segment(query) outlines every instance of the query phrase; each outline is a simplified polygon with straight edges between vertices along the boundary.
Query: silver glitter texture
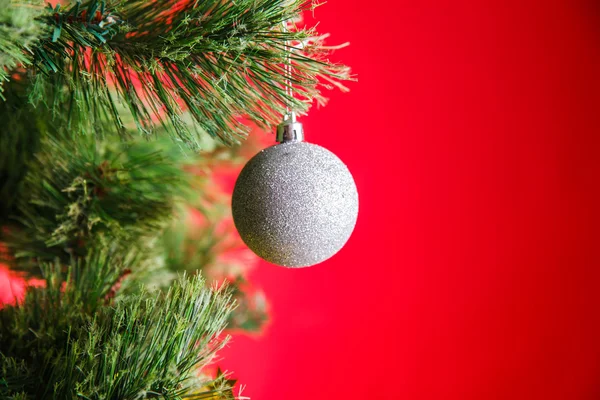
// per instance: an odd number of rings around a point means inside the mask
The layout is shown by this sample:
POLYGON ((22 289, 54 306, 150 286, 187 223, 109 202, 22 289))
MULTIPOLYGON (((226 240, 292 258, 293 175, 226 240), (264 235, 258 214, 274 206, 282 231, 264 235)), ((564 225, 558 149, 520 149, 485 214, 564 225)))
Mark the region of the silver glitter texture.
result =
POLYGON ((233 219, 241 238, 252 251, 265 260, 278 265, 289 267, 302 267, 315 265, 329 258, 339 251, 348 240, 356 223, 358 211, 358 195, 355 183, 348 169, 339 158, 325 148, 305 142, 286 142, 268 148, 260 152, 248 162, 241 172, 234 189, 232 201, 233 219))

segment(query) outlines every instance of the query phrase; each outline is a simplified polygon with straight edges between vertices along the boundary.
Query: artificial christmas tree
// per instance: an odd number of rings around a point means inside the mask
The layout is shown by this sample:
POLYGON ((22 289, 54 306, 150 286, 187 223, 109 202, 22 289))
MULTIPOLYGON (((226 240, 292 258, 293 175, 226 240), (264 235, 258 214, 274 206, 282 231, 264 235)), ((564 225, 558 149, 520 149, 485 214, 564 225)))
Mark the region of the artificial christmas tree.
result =
POLYGON ((243 269, 231 268, 216 256, 228 247, 229 234, 218 228, 227 207, 210 171, 224 160, 240 160, 238 151, 223 146, 237 143, 248 133, 243 117, 266 129, 279 122, 287 106, 303 114, 313 101, 323 103, 321 88, 341 87, 340 82, 349 78, 347 68, 331 64, 325 57, 330 49, 312 29, 294 27, 293 22, 314 4, 301 1, 240 0, 172 1, 89 1, 46 6, 35 0, 0 0, 0 220, 5 262, 28 277, 40 278, 41 284, 29 288, 23 300, 0 309, 0 397, 16 399, 53 399, 233 398, 233 382, 222 373, 210 374, 204 369, 227 339, 221 332, 227 327, 256 329, 264 319, 264 301, 244 289, 243 269), (228 278, 229 285, 208 283, 198 272, 211 277, 228 278), (190 227, 190 214, 202 214, 204 225, 190 227))

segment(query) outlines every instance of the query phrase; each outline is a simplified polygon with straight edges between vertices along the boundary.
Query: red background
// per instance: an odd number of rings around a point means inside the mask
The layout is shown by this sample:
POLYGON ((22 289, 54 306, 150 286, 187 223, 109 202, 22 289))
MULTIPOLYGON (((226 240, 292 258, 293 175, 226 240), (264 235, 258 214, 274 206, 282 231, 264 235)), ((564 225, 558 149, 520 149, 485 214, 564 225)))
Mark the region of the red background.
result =
POLYGON ((600 5, 579 1, 388 1, 330 0, 315 12, 320 32, 332 32, 330 44, 351 41, 351 47, 336 53, 333 57, 352 66, 359 79, 349 94, 332 92, 330 105, 303 118, 309 140, 331 149, 347 163, 358 184, 361 206, 357 227, 347 246, 334 258, 317 267, 292 271, 262 263, 253 274, 253 281, 264 288, 272 304, 272 323, 263 337, 237 336, 224 354, 223 364, 248 387, 243 393, 259 400, 378 399, 512 399, 600 399, 600 290, 599 197, 600 165, 600 5))

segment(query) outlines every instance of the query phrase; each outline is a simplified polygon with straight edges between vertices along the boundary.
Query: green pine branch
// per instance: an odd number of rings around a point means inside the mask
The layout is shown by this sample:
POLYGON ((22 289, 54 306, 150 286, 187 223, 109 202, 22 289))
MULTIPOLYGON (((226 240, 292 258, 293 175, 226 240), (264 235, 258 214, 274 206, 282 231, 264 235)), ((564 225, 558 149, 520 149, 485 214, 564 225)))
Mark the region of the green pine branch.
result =
POLYGON ((311 4, 303 0, 285 2, 269 0, 203 1, 88 0, 65 7, 49 8, 40 19, 48 33, 31 51, 34 63, 41 72, 33 78, 31 98, 34 103, 47 103, 56 114, 66 114, 72 131, 94 131, 97 124, 109 120, 122 135, 126 134, 123 124, 124 113, 119 110, 119 103, 125 105, 142 133, 153 133, 158 125, 190 148, 200 148, 199 136, 205 132, 230 144, 246 134, 246 129, 238 119, 246 116, 264 127, 279 123, 287 103, 302 114, 313 101, 323 102, 322 90, 349 78, 347 68, 327 62, 328 49, 313 29, 283 28, 283 24, 298 17, 300 13, 311 8, 311 4), (293 65, 291 79, 295 92, 294 98, 286 92, 286 77, 285 66, 288 61, 293 65), (181 119, 183 110, 189 111, 193 121, 192 127, 181 119), (291 52, 288 43, 299 47, 291 52))
POLYGON ((177 399, 192 393, 212 392, 216 398, 231 398, 232 386, 220 385, 217 392, 214 379, 199 376, 197 371, 210 362, 216 351, 224 345, 226 338, 220 337, 233 306, 226 289, 207 289, 201 277, 181 278, 165 293, 153 293, 143 289, 132 295, 123 295, 113 301, 111 294, 123 273, 136 266, 135 255, 125 255, 115 249, 90 251, 86 257, 74 260, 66 266, 59 262, 41 265, 46 286, 29 289, 23 302, 17 306, 7 306, 0 310, 0 372, 0 397, 19 396, 29 399, 47 398, 52 399, 129 399, 152 398, 177 399))
MULTIPOLYGON (((193 211, 202 216, 202 223, 190 224, 190 213, 184 213, 169 228, 165 230, 156 244, 158 252, 163 256, 164 262, 159 269, 147 270, 135 277, 161 287, 168 287, 176 276, 183 272, 190 274, 202 273, 215 279, 227 281, 238 307, 231 313, 227 329, 240 329, 247 332, 259 332, 268 319, 267 310, 268 305, 263 293, 253 289, 245 277, 251 260, 243 257, 231 257, 223 259, 223 254, 241 249, 243 245, 238 235, 233 233, 233 225, 224 226, 223 221, 231 218, 229 206, 231 197, 220 199, 216 196, 210 203, 207 201, 194 207, 193 211)), ((210 195, 214 196, 215 188, 210 195)))
POLYGON ((35 5, 33 1, 22 1, 18 4, 11 0, 0 0, 0 100, 5 100, 3 93, 3 87, 5 83, 10 80, 11 73, 19 66, 28 66, 32 64, 33 60, 32 56, 34 43, 37 43, 43 36, 43 25, 37 18, 43 14, 41 7, 35 5))
POLYGON ((25 94, 26 88, 22 81, 13 79, 4 86, 4 101, 0 101, 0 120, 2 124, 2 131, 0 135, 0 224, 4 224, 7 218, 12 212, 18 193, 28 169, 28 166, 39 147, 41 132, 44 129, 42 125, 46 123, 48 115, 41 110, 36 114, 27 103, 27 99, 25 94))
POLYGON ((209 136, 227 144, 235 142, 247 132, 239 118, 247 117, 264 127, 278 123, 287 103, 302 114, 313 102, 325 102, 321 90, 340 86, 349 77, 347 68, 327 61, 329 49, 313 28, 295 28, 291 22, 314 5, 304 0, 200 0, 89 0, 72 2, 65 6, 46 6, 39 0, 0 0, 0 150, 0 218, 2 242, 7 245, 11 266, 42 278, 45 285, 29 289, 23 302, 0 309, 0 399, 49 399, 233 398, 233 382, 220 372, 213 378, 198 374, 224 343, 219 334, 227 326, 256 330, 265 319, 265 304, 259 294, 252 298, 238 264, 226 265, 215 256, 232 243, 215 228, 225 214, 210 178, 194 187, 189 164, 211 169, 210 159, 233 154, 231 149, 216 148, 209 136), (209 222, 194 240, 173 220, 188 202, 206 214, 209 222), (207 271, 224 273, 235 270, 229 290, 209 288, 196 271, 207 271), (289 95, 285 64, 292 63, 293 97, 289 95), (204 154, 201 162, 186 149, 215 150, 204 154), (178 142, 146 139, 169 135, 178 142), (139 285, 139 281, 152 284, 154 292, 139 285), (174 279, 183 270, 194 276, 174 279), (236 299, 242 306, 232 313, 236 299))
POLYGON ((3 240, 17 258, 34 258, 38 260, 52 260, 56 257, 66 260, 73 254, 82 254, 93 243, 102 237, 117 239, 127 242, 129 246, 134 245, 141 237, 161 231, 170 221, 175 208, 190 192, 190 177, 183 167, 194 159, 182 157, 181 149, 168 143, 152 142, 97 141, 93 136, 80 136, 69 140, 47 134, 43 141, 41 150, 36 153, 23 182, 12 218, 12 228, 5 232, 3 240))

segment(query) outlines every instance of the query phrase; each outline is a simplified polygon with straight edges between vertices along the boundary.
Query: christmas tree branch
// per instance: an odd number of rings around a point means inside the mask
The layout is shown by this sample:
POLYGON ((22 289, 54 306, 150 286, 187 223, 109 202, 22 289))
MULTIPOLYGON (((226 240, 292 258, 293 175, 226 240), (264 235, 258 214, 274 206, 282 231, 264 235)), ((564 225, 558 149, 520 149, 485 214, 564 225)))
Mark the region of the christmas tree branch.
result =
MULTIPOLYGON (((215 146, 209 136, 231 144, 247 133, 239 117, 249 117, 263 127, 278 123, 287 105, 302 113, 314 102, 325 102, 321 90, 338 86, 349 77, 347 68, 328 62, 330 49, 313 29, 293 26, 301 13, 313 7, 305 0, 154 0, 90 0, 70 2, 67 6, 46 6, 39 0, 0 0, 0 119, 4 125, 0 140, 1 241, 7 246, 12 268, 26 270, 44 281, 40 287, 29 287, 23 301, 0 309, 0 397, 16 399, 54 398, 115 399, 166 398, 233 398, 232 382, 219 372, 216 377, 204 377, 198 370, 209 363, 224 342, 219 335, 226 325, 256 330, 265 319, 265 303, 258 297, 232 314, 234 300, 250 301, 239 265, 247 260, 226 261, 215 256, 232 246, 216 224, 229 213, 221 209, 197 208, 211 218, 192 241, 181 226, 174 225, 184 236, 168 230, 174 214, 190 197, 190 163, 199 160, 186 151, 215 146), (220 273, 233 282, 229 290, 209 288, 194 270, 220 273), (137 284, 146 279, 155 286, 153 293, 137 284), (173 279, 181 271, 189 271, 194 277, 173 279), (168 135, 179 143, 168 140, 144 140, 168 135), (292 74, 286 78, 286 63, 292 63, 292 74)), ((214 206, 214 180, 193 188, 196 198, 214 206)))
POLYGON ((204 132, 230 143, 247 132, 237 118, 247 116, 264 126, 279 123, 286 104, 291 104, 299 112, 305 111, 313 100, 324 102, 320 89, 349 78, 347 67, 332 65, 326 58, 329 50, 313 29, 282 29, 284 24, 312 6, 304 0, 284 2, 270 0, 208 1, 176 1, 162 0, 151 2, 140 0, 106 1, 90 0, 76 3, 64 10, 58 7, 51 9, 42 20, 51 33, 32 50, 34 62, 43 73, 37 75, 32 98, 50 103, 57 114, 67 112, 72 128, 90 129, 94 122, 112 120, 120 132, 125 133, 117 102, 125 104, 142 132, 153 132, 158 124, 191 148, 199 148, 199 135, 204 132), (285 64, 289 60, 293 66, 291 80, 296 93, 292 98, 286 91, 285 64), (194 122, 192 128, 181 119, 182 110, 189 110, 194 122), (286 44, 296 45, 291 52, 286 44))
POLYGON ((32 2, 22 1, 18 4, 11 0, 0 0, 0 99, 5 100, 3 93, 4 82, 9 81, 11 72, 20 65, 30 65, 32 62, 32 45, 42 37, 43 33, 43 24, 36 19, 41 15, 43 11, 41 7, 32 6, 32 2))
POLYGON ((53 260, 56 256, 66 260, 70 255, 85 252, 89 245, 103 236, 107 238, 117 238, 131 246, 146 234, 159 231, 170 222, 174 208, 189 192, 189 174, 182 168, 194 159, 181 159, 181 150, 170 143, 148 142, 126 143, 118 141, 97 141, 91 136, 79 136, 68 141, 48 134, 43 140, 42 149, 36 153, 24 181, 12 220, 17 223, 4 234, 4 241, 17 258, 34 258, 38 260, 53 260))
POLYGON ((181 279, 165 294, 150 293, 144 290, 135 295, 125 296, 111 306, 107 305, 90 309, 85 305, 95 305, 109 290, 127 263, 112 255, 100 252, 70 265, 65 273, 60 263, 43 265, 46 287, 30 289, 23 303, 0 310, 0 331, 3 340, 0 345, 0 368, 5 378, 0 379, 0 393, 4 398, 22 393, 31 398, 105 398, 134 399, 155 397, 177 399, 190 393, 214 392, 216 399, 231 395, 232 386, 220 385, 217 391, 214 379, 197 376, 199 368, 209 363, 217 350, 226 342, 218 339, 232 308, 229 294, 223 288, 211 290, 206 288, 202 278, 181 279))

